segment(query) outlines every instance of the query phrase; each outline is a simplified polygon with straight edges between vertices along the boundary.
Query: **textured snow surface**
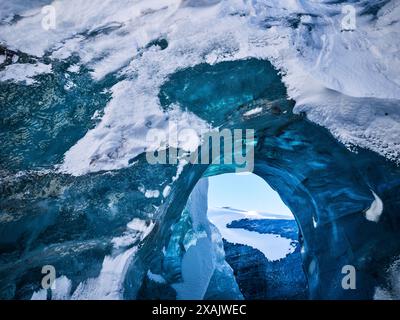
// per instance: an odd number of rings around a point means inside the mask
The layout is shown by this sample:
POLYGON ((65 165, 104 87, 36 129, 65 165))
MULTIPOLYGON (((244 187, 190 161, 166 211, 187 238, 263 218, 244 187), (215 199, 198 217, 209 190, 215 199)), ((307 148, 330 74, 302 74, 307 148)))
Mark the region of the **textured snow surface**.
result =
MULTIPOLYGON (((118 169, 128 166, 130 160, 148 148, 158 148, 145 142, 149 121, 156 128, 167 131, 166 114, 161 111, 157 95, 160 86, 174 71, 204 62, 212 64, 221 61, 243 59, 250 57, 269 59, 282 73, 290 97, 296 100, 295 112, 306 112, 309 119, 328 128, 334 136, 350 147, 359 146, 371 149, 395 161, 400 160, 400 114, 398 103, 400 96, 400 43, 399 30, 400 0, 390 1, 374 14, 366 14, 368 8, 381 1, 362 1, 354 4, 357 13, 356 28, 352 31, 342 31, 343 5, 349 4, 329 1, 267 0, 220 0, 157 0, 94 0, 90 1, 71 0, 67 1, 1 1, 0 6, 3 22, 0 26, 0 41, 8 47, 40 58, 47 52, 52 59, 65 59, 74 54, 79 56, 82 64, 90 68, 93 79, 100 80, 108 74, 118 72, 126 77, 112 88, 112 97, 99 124, 91 130, 65 154, 65 160, 60 169, 65 172, 78 175, 96 171, 118 169), (42 28, 43 4, 52 4, 56 11, 56 28, 47 31, 42 28), (150 43, 164 38, 168 44, 167 49, 150 43), (18 13, 20 17, 16 20, 12 13, 18 13)), ((175 108, 168 117, 175 119, 178 127, 200 129, 206 127, 205 123, 193 115, 175 108)), ((26 67, 26 79, 18 76, 21 67, 9 66, 18 69, 14 81, 25 80, 28 85, 33 83, 29 79, 42 68, 26 67)), ((2 74, 2 80, 13 78, 2 74)))
POLYGON ((15 63, 5 67, 4 71, 0 71, 0 81, 4 81, 11 80, 15 82, 24 82, 29 85, 34 84, 35 82, 34 77, 40 74, 51 73, 51 65, 47 65, 42 63, 32 64, 25 64, 15 63))

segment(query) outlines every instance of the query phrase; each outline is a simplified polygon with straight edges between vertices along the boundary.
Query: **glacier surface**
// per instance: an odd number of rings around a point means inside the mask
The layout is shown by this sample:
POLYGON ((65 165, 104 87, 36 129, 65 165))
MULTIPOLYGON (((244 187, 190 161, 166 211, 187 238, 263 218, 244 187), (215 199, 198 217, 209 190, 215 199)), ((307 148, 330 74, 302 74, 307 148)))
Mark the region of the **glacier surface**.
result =
MULTIPOLYGON (((400 7, 398 1, 363 1, 351 2, 357 12, 356 28, 350 32, 342 31, 342 2, 284 1, 183 1, 178 0, 150 1, 90 1, 73 0, 49 2, 55 9, 57 25, 53 31, 42 28, 42 0, 28 6, 25 12, 18 14, 19 19, 0 25, 0 39, 7 48, 20 51, 40 60, 46 57, 56 60, 78 55, 81 63, 88 67, 94 80, 99 80, 112 73, 119 73, 124 79, 111 88, 113 97, 106 107, 101 122, 66 152, 61 171, 77 175, 102 170, 117 169, 128 166, 131 158, 141 153, 147 146, 143 141, 147 121, 152 120, 160 130, 164 125, 165 114, 161 113, 156 93, 166 78, 177 70, 205 62, 210 63, 254 57, 268 59, 282 72, 289 96, 296 101, 295 112, 306 112, 309 119, 326 127, 343 143, 368 148, 397 161, 400 153, 398 138, 400 133, 397 101, 400 96, 398 71, 400 67, 398 18, 400 7), (161 51, 158 42, 164 40, 167 47, 161 51)), ((202 126, 191 115, 179 113, 177 121, 182 125, 190 121, 191 126, 202 126)), ((16 8, 20 10, 21 3, 17 3, 16 8)), ((9 79, 6 72, 2 79, 9 79)), ((3 3, 8 9, 12 5, 3 3)), ((14 78, 18 82, 18 72, 14 78)))

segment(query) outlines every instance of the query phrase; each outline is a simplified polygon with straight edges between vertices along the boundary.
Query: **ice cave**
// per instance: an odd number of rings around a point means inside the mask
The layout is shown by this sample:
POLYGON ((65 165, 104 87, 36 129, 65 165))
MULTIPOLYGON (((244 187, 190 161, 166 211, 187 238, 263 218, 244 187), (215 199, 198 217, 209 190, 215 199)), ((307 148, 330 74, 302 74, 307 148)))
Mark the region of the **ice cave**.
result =
POLYGON ((0 299, 42 300, 85 299, 344 299, 400 299, 400 116, 399 1, 350 1, 357 11, 357 28, 349 31, 341 26, 343 1, 201 0, 101 1, 45 1, 0 3, 0 299), (209 182, 219 176, 236 173, 240 165, 227 159, 240 155, 229 144, 254 147, 252 174, 275 191, 293 216, 289 219, 257 219, 233 208, 214 210, 208 206, 209 182), (152 129, 166 137, 172 121, 176 129, 254 130, 254 141, 242 136, 219 145, 219 150, 234 150, 210 164, 190 163, 184 156, 186 151, 212 148, 199 136, 195 143, 177 139, 156 144, 145 138, 152 129), (43 29, 42 5, 51 5, 58 14, 55 30, 43 29), (148 155, 166 151, 177 162, 149 164, 148 155), (287 254, 275 256, 267 250, 275 240, 287 245, 287 254), (45 266, 55 269, 55 280, 49 288, 43 284, 45 266), (239 241, 247 233, 257 234, 257 247, 239 241), (348 270, 354 270, 354 285, 342 285, 348 270))

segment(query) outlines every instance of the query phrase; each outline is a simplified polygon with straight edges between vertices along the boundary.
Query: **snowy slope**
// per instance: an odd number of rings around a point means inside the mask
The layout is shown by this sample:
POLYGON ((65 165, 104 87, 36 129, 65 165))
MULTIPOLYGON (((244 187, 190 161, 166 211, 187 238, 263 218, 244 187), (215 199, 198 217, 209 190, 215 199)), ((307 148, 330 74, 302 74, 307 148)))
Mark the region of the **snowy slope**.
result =
MULTIPOLYGON (((265 214, 252 213, 248 214, 247 212, 239 211, 234 209, 216 208, 210 208, 208 211, 208 216, 211 222, 217 227, 223 238, 229 242, 236 244, 242 244, 250 246, 261 251, 269 261, 275 261, 284 258, 289 254, 294 252, 296 246, 291 239, 286 238, 279 235, 271 234, 263 234, 253 231, 249 231, 244 229, 232 228, 228 228, 227 225, 233 221, 244 219, 270 219, 268 218, 276 219, 276 216, 269 217, 265 214)), ((283 216, 285 220, 291 217, 283 216)))

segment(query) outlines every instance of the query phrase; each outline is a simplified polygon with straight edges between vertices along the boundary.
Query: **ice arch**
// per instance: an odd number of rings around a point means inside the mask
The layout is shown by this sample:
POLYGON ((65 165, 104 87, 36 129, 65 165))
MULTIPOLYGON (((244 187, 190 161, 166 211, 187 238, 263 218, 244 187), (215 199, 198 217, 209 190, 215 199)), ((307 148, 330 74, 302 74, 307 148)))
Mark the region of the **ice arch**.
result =
MULTIPOLYGON (((200 65, 173 75, 160 92, 161 101, 167 106, 169 102, 177 103, 218 126, 229 128, 255 128, 257 138, 254 173, 261 177, 278 192, 295 216, 303 236, 302 251, 303 262, 309 285, 311 299, 372 299, 376 286, 386 282, 385 270, 400 253, 398 206, 400 199, 398 194, 400 171, 396 165, 371 152, 362 149, 352 152, 333 138, 328 131, 307 121, 304 115, 293 114, 292 110, 294 103, 286 99, 284 87, 272 67, 265 61, 250 60, 242 62, 222 63, 216 66, 200 65), (342 267, 353 264, 357 272, 357 289, 346 290, 342 286, 342 267), (368 220, 367 212, 376 206, 376 200, 382 205, 379 222, 368 220), (246 75, 243 70, 249 74, 260 75, 254 70, 263 70, 264 78, 251 84, 245 83, 246 75), (222 80, 228 75, 235 80, 230 85, 234 99, 229 95, 229 89, 220 91, 218 87, 226 85, 222 80), (206 81, 206 77, 212 77, 214 82, 206 81), (200 101, 207 96, 208 102, 200 101), (248 112, 255 109, 257 113, 248 112), (238 92, 245 93, 241 97, 238 92)), ((234 166, 210 165, 203 168, 187 166, 184 171, 185 181, 182 186, 177 183, 165 209, 163 222, 160 226, 157 237, 166 238, 166 222, 176 216, 189 192, 201 176, 210 176, 234 171, 234 166)))
MULTIPOLYGON (((311 299, 372 299, 376 287, 386 288, 386 270, 400 254, 400 169, 393 163, 372 152, 361 149, 352 152, 333 138, 327 130, 309 122, 304 115, 292 113, 294 102, 287 99, 286 90, 277 72, 268 61, 250 59, 241 61, 224 62, 213 65, 203 64, 173 73, 160 90, 160 103, 165 110, 177 105, 220 128, 253 128, 256 132, 255 161, 254 172, 276 190, 295 216, 303 236, 303 264, 307 274, 311 299), (341 286, 343 266, 351 264, 357 269, 357 286, 355 290, 344 290, 341 286)), ((41 268, 44 264, 55 265, 58 275, 69 279, 67 292, 62 296, 105 298, 138 298, 148 296, 173 298, 177 294, 171 285, 180 282, 185 235, 195 232, 190 214, 185 210, 191 191, 202 177, 235 171, 235 167, 230 165, 148 165, 144 153, 132 160, 132 167, 110 172, 101 172, 75 177, 52 171, 46 174, 31 171, 13 176, 2 176, 2 217, 0 245, 3 253, 0 271, 0 297, 5 298, 31 298, 34 291, 40 290, 41 268), (169 243, 176 254, 166 261, 169 243)), ((211 277, 209 287, 215 288, 222 283, 229 285, 229 276, 225 282, 211 277)), ((205 233, 208 225, 200 223, 205 233)))

